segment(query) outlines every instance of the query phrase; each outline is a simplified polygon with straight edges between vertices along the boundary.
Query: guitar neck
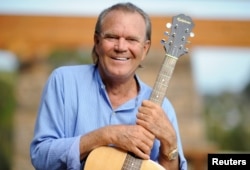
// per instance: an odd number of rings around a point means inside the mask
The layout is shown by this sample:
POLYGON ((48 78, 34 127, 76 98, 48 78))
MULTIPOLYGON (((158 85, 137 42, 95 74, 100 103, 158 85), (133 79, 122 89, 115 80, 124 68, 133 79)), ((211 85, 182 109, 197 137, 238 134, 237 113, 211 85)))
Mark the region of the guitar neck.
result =
POLYGON ((162 105, 163 100, 166 94, 167 89, 169 84, 169 82, 172 76, 176 63, 178 59, 177 57, 172 56, 168 54, 166 54, 166 56, 159 72, 155 83, 150 97, 149 100, 160 105, 162 105))

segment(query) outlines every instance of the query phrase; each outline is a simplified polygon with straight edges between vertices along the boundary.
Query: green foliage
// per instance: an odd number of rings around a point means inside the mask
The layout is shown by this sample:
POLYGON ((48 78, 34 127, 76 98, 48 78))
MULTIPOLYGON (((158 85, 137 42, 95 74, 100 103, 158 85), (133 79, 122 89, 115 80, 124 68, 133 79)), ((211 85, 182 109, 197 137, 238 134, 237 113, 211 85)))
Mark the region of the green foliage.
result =
POLYGON ((250 107, 249 102, 250 104, 250 83, 241 94, 224 93, 218 96, 206 96, 205 101, 206 104, 205 109, 205 115, 207 127, 207 133, 210 140, 215 141, 219 145, 221 149, 225 150, 246 151, 250 151, 250 117, 249 113, 250 107))
POLYGON ((11 169, 12 145, 12 139, 13 131, 12 133, 13 127, 13 114, 15 109, 16 103, 14 95, 14 85, 13 76, 15 76, 11 73, 1 73, 0 76, 0 140, 0 169, 7 170, 11 169))
POLYGON ((63 49, 60 49, 53 51, 50 56, 49 55, 48 61, 52 66, 54 68, 61 66, 67 65, 71 65, 84 64, 92 63, 91 52, 87 50, 71 50, 63 49))
POLYGON ((244 92, 245 97, 249 100, 250 100, 250 82, 245 89, 244 92))

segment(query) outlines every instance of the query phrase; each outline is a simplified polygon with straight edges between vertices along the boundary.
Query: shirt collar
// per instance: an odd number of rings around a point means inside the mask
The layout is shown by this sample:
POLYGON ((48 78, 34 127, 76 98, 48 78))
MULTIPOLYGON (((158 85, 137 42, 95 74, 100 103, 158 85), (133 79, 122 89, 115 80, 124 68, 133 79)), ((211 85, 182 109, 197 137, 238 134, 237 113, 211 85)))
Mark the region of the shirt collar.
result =
MULTIPOLYGON (((124 110, 133 109, 138 106, 138 99, 141 94, 142 89, 143 87, 143 83, 137 75, 135 75, 135 78, 138 84, 139 88, 139 90, 137 96, 134 98, 125 103, 116 109, 116 111, 124 110)), ((95 65, 95 73, 94 73, 101 93, 109 100, 105 89, 105 85, 102 80, 98 69, 97 65, 95 65)))

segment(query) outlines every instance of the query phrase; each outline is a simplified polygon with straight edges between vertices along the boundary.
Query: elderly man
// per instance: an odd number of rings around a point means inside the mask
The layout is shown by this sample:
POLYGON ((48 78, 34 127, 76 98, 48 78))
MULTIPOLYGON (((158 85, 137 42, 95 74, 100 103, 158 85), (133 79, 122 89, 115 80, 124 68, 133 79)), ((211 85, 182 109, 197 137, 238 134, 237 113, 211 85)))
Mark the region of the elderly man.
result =
POLYGON ((150 87, 143 83, 135 73, 137 69, 145 58, 150 47, 151 39, 151 23, 147 14, 141 9, 130 3, 119 3, 103 11, 98 18, 94 34, 94 41, 93 54, 94 64, 90 65, 68 66, 59 68, 54 71, 49 78, 43 92, 35 129, 34 137, 31 146, 31 157, 34 168, 43 170, 48 169, 73 169, 78 170, 84 167, 85 161, 88 155, 92 150, 101 146, 111 146, 116 147, 134 154, 142 159, 150 159, 157 162, 167 169, 187 169, 187 164, 183 154, 176 117, 174 109, 166 97, 161 106, 153 102, 148 100, 152 90, 150 87))

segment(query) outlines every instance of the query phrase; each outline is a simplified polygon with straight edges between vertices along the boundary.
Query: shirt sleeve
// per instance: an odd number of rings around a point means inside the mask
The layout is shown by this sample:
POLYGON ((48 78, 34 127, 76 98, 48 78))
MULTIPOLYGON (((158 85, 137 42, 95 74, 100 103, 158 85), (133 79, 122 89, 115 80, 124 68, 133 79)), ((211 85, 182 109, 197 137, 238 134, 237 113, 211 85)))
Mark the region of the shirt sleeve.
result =
POLYGON ((178 123, 175 111, 172 105, 168 99, 166 99, 165 101, 164 99, 163 105, 163 109, 165 110, 170 121, 173 125, 174 128, 176 132, 177 138, 177 145, 179 154, 180 164, 180 170, 187 170, 187 162, 184 155, 182 145, 180 134, 178 126, 178 123))
POLYGON ((43 92, 39 109, 34 132, 34 137, 31 143, 30 148, 30 154, 32 163, 34 167, 38 170, 51 170, 64 169, 79 170, 81 166, 79 148, 80 136, 72 137, 67 137, 65 130, 65 113, 63 83, 63 77, 55 71, 51 75, 46 84, 43 92))

